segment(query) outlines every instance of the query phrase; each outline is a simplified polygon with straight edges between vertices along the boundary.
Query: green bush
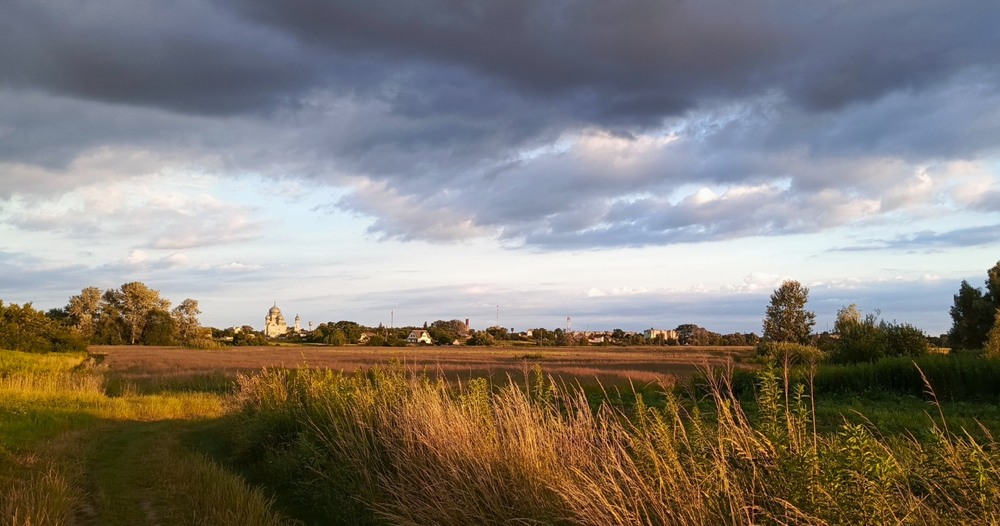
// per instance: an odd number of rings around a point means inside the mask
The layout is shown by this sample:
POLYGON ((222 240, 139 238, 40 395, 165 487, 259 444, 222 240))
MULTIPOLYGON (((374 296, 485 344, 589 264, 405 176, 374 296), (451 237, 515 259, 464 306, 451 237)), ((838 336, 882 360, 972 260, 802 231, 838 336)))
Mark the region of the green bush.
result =
POLYGON ((916 357, 890 357, 874 362, 864 362, 852 364, 822 365, 815 371, 814 384, 817 393, 860 394, 881 391, 921 397, 927 396, 928 391, 924 376, 938 398, 946 400, 972 400, 995 399, 1000 397, 1000 360, 986 359, 976 355, 932 355, 916 357))
POLYGON ((30 302, 20 306, 16 304, 5 305, 0 299, 0 348, 28 352, 85 352, 87 344, 84 339, 69 328, 49 318, 42 312, 34 309, 30 302))
POLYGON ((883 321, 878 321, 876 315, 868 315, 862 320, 851 321, 839 324, 839 340, 832 346, 831 359, 834 363, 845 364, 868 362, 876 362, 885 357, 907 356, 912 357, 925 355, 930 349, 929 343, 923 332, 910 324, 883 321))
POLYGON ((984 354, 988 357, 995 358, 1000 358, 1000 309, 997 309, 994 324, 989 333, 984 350, 984 354))

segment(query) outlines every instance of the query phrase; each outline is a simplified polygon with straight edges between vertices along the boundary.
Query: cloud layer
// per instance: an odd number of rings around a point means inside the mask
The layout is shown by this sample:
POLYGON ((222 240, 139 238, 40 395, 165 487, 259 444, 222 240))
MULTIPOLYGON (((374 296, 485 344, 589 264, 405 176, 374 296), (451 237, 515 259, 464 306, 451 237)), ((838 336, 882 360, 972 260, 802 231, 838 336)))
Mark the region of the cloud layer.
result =
MULTIPOLYGON (((708 2, 613 3, 569 1, 406 4, 367 2, 7 2, 0 18, 0 194, 62 192, 99 181, 186 168, 225 174, 295 177, 352 191, 330 205, 372 218, 371 231, 386 238, 453 241, 471 236, 551 249, 586 246, 642 246, 823 230, 962 206, 963 187, 982 183, 987 172, 984 195, 1000 192, 990 163, 1000 154, 1000 36, 988 23, 1000 17, 1000 8, 988 2, 880 1, 877 4, 708 2), (941 167, 966 162, 981 172, 978 183, 941 167)), ((984 198, 970 205, 995 213, 995 201, 984 198)), ((164 240, 164 247, 202 241, 164 240)))
MULTIPOLYGON (((862 282, 909 297, 879 277, 936 271, 959 278, 991 265, 1000 226, 1000 4, 975 0, 889 0, 872 3, 720 0, 641 2, 578 0, 401 3, 238 0, 117 0, 94 2, 11 0, 0 6, 0 261, 7 275, 2 289, 73 293, 84 285, 116 286, 125 275, 234 298, 247 279, 275 294, 300 286, 286 275, 301 272, 323 286, 350 275, 376 290, 353 289, 338 299, 375 311, 397 303, 441 305, 441 295, 457 298, 466 313, 549 293, 552 301, 532 300, 524 319, 573 311, 614 323, 651 312, 694 313, 695 296, 662 297, 668 287, 650 267, 637 270, 621 262, 660 258, 669 275, 736 294, 765 294, 780 274, 826 283, 862 282), (595 263, 564 280, 582 251, 595 263)), ((732 312, 750 313, 749 304, 733 299, 732 312)))

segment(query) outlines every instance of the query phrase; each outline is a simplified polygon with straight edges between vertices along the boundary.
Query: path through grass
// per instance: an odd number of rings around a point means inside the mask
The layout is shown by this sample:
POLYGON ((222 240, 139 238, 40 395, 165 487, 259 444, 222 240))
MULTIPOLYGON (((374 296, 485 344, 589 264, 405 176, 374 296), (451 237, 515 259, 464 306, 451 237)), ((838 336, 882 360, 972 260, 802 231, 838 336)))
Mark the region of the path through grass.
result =
POLYGON ((183 445, 182 438, 224 415, 223 397, 213 393, 161 391, 153 396, 128 389, 114 398, 104 393, 106 371, 84 364, 85 356, 30 355, 0 350, 0 525, 88 524, 115 525, 206 524, 282 524, 288 522, 271 510, 271 503, 260 490, 247 485, 243 479, 183 445))

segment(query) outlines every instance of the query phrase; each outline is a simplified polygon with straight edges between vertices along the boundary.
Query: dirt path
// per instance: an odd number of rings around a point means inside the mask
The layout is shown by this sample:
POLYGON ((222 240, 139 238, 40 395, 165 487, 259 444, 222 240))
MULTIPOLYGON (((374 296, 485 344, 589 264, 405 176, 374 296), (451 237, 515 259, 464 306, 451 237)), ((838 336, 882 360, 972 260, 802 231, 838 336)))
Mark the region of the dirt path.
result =
POLYGON ((128 525, 153 526, 187 524, 281 524, 285 522, 269 510, 267 502, 260 490, 249 487, 239 476, 226 470, 184 444, 184 436, 213 425, 212 421, 191 421, 165 420, 152 422, 106 422, 88 434, 79 465, 85 497, 77 513, 78 524, 107 526, 128 525))
POLYGON ((170 509, 176 507, 162 487, 171 453, 168 449, 175 440, 173 436, 177 431, 162 422, 125 422, 102 426, 93 436, 84 460, 84 469, 87 479, 86 488, 94 513, 91 525, 125 525, 129 524, 155 526, 161 524, 161 518, 177 516, 177 511, 170 509))

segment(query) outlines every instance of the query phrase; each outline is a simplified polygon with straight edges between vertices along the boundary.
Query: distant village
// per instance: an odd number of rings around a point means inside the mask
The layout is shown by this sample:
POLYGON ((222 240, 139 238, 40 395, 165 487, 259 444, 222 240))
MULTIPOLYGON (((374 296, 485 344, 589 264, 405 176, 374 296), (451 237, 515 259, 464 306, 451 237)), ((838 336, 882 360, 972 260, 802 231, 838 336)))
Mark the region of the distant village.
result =
POLYGON ((398 346, 443 345, 492 345, 503 342, 544 345, 703 345, 730 346, 754 345, 760 341, 755 333, 719 334, 693 324, 682 324, 672 329, 650 328, 640 332, 617 329, 609 331, 573 331, 571 318, 567 318, 566 328, 536 328, 519 331, 497 325, 481 330, 471 329, 468 319, 438 320, 420 327, 366 327, 351 321, 326 322, 315 326, 311 320, 304 328, 300 315, 296 314, 290 326, 276 301, 265 315, 263 329, 258 331, 249 325, 238 326, 223 330, 215 330, 214 337, 235 345, 256 345, 279 341, 336 345, 398 346))

